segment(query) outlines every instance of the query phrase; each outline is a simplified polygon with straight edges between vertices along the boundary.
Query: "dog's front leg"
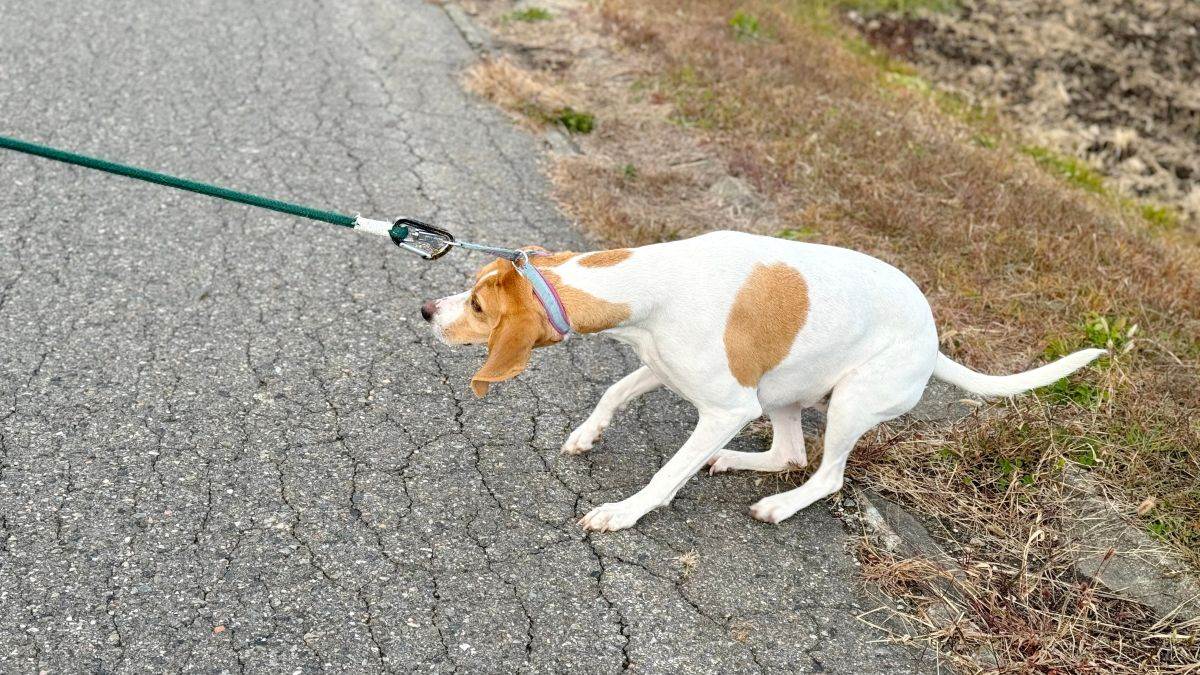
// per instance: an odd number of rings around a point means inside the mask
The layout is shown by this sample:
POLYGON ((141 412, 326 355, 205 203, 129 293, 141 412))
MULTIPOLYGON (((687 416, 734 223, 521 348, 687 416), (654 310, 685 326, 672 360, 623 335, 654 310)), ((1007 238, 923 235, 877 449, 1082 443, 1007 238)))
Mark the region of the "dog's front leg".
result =
POLYGON ((727 409, 701 409, 697 426, 689 438, 675 455, 656 473, 645 487, 632 496, 619 502, 603 504, 586 514, 578 523, 586 529, 596 531, 613 531, 631 527, 646 513, 655 508, 668 504, 682 485, 704 465, 707 460, 735 436, 741 428, 762 413, 756 402, 749 402, 743 407, 733 406, 727 409))
POLYGON ((648 367, 642 366, 609 387, 585 422, 572 432, 562 447, 562 452, 569 454, 580 454, 590 450, 603 431, 610 423, 614 413, 629 401, 662 385, 662 383, 648 367))

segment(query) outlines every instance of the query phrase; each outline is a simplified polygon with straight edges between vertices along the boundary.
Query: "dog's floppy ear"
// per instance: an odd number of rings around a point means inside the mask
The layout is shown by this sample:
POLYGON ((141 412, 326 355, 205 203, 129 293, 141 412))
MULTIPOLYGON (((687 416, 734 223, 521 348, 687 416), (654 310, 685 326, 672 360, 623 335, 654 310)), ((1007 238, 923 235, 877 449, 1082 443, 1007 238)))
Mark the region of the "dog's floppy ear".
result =
POLYGON ((507 380, 522 372, 527 366, 533 349, 539 341, 543 332, 540 319, 535 313, 521 312, 503 316, 490 334, 488 342, 488 359, 472 378, 471 387, 476 396, 481 398, 485 396, 491 383, 507 380))

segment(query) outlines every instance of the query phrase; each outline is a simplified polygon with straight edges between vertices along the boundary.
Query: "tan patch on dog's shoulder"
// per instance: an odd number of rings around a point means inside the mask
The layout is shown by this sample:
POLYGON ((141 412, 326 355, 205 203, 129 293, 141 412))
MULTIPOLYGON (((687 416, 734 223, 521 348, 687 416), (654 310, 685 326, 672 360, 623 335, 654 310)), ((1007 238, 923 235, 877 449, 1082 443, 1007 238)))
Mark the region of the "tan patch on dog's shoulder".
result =
POLYGON ((808 289, 804 277, 794 268, 784 263, 765 265, 756 265, 737 293, 727 319, 724 340, 730 371, 742 386, 755 386, 764 374, 776 367, 787 355, 797 334, 806 321, 809 309, 808 289))
POLYGON ((560 277, 552 271, 544 271, 543 275, 554 288, 566 309, 572 328, 579 333, 593 333, 618 326, 630 317, 630 308, 628 304, 607 301, 576 288, 563 284, 560 277))
POLYGON ((558 252, 551 254, 531 256, 530 260, 537 268, 550 267, 554 267, 560 265, 578 254, 571 252, 558 252))
POLYGON ((613 266, 627 259, 632 255, 632 251, 628 249, 615 249, 591 253, 586 255, 580 259, 578 264, 583 267, 588 267, 592 268, 613 266))

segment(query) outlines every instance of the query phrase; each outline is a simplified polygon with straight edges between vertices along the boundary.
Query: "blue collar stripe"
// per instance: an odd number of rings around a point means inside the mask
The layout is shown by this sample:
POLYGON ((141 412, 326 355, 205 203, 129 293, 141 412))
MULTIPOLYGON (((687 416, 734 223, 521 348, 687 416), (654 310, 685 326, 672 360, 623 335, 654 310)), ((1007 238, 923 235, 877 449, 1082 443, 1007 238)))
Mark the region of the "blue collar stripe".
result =
POLYGON ((528 256, 521 256, 525 259, 513 263, 519 273, 530 282, 535 296, 543 307, 552 326, 561 336, 567 335, 571 329, 571 325, 565 307, 553 286, 546 280, 540 271, 533 265, 528 256))

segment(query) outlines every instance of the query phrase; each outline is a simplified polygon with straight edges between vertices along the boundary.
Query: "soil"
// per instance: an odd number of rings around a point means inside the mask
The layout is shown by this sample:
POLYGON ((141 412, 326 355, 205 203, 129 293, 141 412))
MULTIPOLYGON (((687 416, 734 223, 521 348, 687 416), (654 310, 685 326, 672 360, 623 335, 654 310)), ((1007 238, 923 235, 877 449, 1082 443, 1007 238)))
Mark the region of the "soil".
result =
POLYGON ((1008 112, 1024 126, 1032 142, 1085 160, 1127 194, 1178 208, 1193 224, 1200 220, 1200 4, 1194 0, 963 0, 952 13, 894 14, 864 17, 851 13, 846 16, 874 43, 920 66, 933 79, 976 101, 1008 112))

